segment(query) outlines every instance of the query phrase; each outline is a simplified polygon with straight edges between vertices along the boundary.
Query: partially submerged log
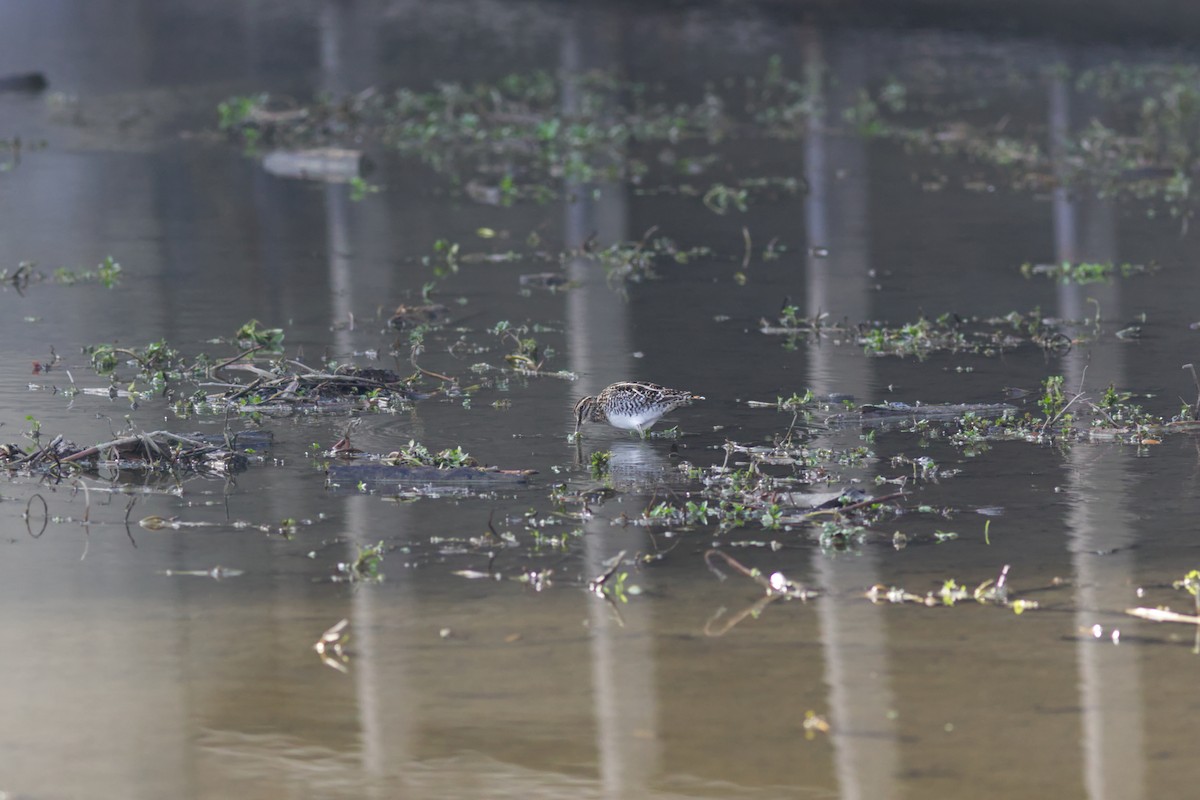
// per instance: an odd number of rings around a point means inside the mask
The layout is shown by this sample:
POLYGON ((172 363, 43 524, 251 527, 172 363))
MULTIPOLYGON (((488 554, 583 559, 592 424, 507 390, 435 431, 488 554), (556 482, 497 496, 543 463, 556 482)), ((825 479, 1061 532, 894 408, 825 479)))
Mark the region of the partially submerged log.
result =
POLYGON ((73 469, 91 470, 101 467, 111 467, 122 470, 163 470, 209 474, 221 474, 245 469, 249 460, 243 451, 258 450, 270 445, 272 437, 267 431, 247 431, 224 434, 176 434, 166 431, 136 433, 82 448, 58 435, 45 445, 27 453, 14 445, 0 446, 0 467, 31 474, 42 473, 60 476, 73 469))
POLYGON ((519 284, 523 287, 555 290, 567 287, 569 283, 568 277, 560 272, 543 272, 539 273, 523 274, 519 276, 519 284))
POLYGON ((821 421, 827 425, 850 425, 877 426, 895 422, 928 420, 937 422, 958 421, 969 414, 982 418, 996 418, 1018 411, 1015 406, 1005 403, 951 404, 910 404, 897 402, 863 404, 853 411, 826 416, 821 421))
POLYGON ((471 484, 493 486, 527 484, 534 471, 526 470, 503 470, 493 467, 439 467, 420 465, 390 465, 378 463, 358 464, 332 464, 327 471, 328 484, 332 487, 353 488, 363 484, 370 486, 386 485, 397 486, 418 486, 430 484, 471 484))
POLYGON ((278 177, 319 180, 337 183, 344 183, 361 176, 366 162, 363 151, 329 147, 300 150, 279 150, 273 151, 264 156, 262 165, 267 172, 278 177))
POLYGON ((48 82, 44 74, 40 72, 23 73, 0 76, 0 92, 17 92, 36 93, 46 90, 48 82))
POLYGON ((271 431, 254 429, 225 433, 197 433, 185 434, 188 438, 211 445, 224 446, 243 451, 252 450, 257 451, 271 447, 273 443, 273 435, 271 431))
POLYGON ((447 321, 450 315, 449 309, 445 305, 433 303, 419 305, 399 305, 389 320, 389 325, 397 330, 421 326, 440 325, 447 321))

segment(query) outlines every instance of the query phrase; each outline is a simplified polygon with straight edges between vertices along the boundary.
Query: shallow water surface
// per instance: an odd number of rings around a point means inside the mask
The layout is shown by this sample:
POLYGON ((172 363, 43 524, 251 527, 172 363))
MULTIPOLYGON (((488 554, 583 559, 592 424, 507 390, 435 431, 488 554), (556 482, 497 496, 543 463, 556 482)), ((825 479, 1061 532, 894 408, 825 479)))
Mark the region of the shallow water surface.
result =
MULTIPOLYGON (((839 123, 863 113, 861 93, 896 79, 917 85, 905 120, 955 137, 937 87, 971 75, 977 96, 953 101, 973 118, 1058 135, 1121 112, 1082 96, 1062 77, 1113 62, 1197 66, 1170 48, 797 20, 771 13, 596 6, 577 11, 539 3, 229 3, 147 8, 114 2, 24 4, 0 10, 0 28, 30 32, 0 56, 0 75, 36 67, 49 73, 50 94, 0 94, 0 138, 22 137, 21 157, 0 174, 0 269, 34 261, 46 279, 8 288, 0 376, 0 439, 28 449, 32 432, 91 445, 133 430, 191 432, 264 427, 275 439, 246 469, 221 478, 108 470, 73 476, 16 474, 0 488, 0 589, 9 662, 0 679, 0 798, 257 797, 1140 797, 1184 796, 1198 782, 1195 630, 1126 617, 1134 605, 1193 611, 1193 598, 1171 584, 1200 566, 1197 433, 1146 433, 1116 441, 1032 437, 962 447, 947 427, 841 425, 756 405, 810 391, 868 402, 1011 403, 1032 413, 1048 376, 1096 403, 1110 384, 1164 419, 1197 401, 1187 364, 1195 359, 1196 237, 1163 201, 1052 186, 976 153, 953 157, 839 123), (751 193, 745 212, 633 181, 552 177, 543 202, 476 203, 442 167, 367 140, 373 191, 356 200, 347 185, 275 178, 214 122, 219 100, 265 91, 297 98, 542 71, 552 75, 611 69, 682 104, 770 70, 773 53, 792 77, 824 69, 823 116, 792 137, 629 145, 653 177, 695 155, 701 187, 745 177, 802 177, 804 190, 751 193), (136 401, 102 393, 137 383, 128 365, 98 376, 81 347, 168 342, 188 357, 234 358, 233 332, 250 319, 284 329, 287 358, 415 372, 407 334, 386 325, 398 303, 418 304, 428 283, 452 320, 427 336, 417 364, 456 383, 417 375, 421 398, 392 412, 194 414, 155 391, 136 401), (903 492, 896 509, 851 536, 822 535, 821 517, 781 527, 654 519, 654 513, 704 498, 695 472, 735 460, 726 443, 766 448, 789 435, 814 452, 862 451, 795 491, 903 492), (435 451, 459 446, 484 464, 537 471, 528 483, 401 493, 326 485, 327 451, 351 425, 353 446, 381 455, 415 440, 435 451), (963 324, 1016 312, 1077 321, 1074 346, 899 356, 864 353, 866 332, 951 313, 963 324), (658 425, 679 435, 642 440, 596 425, 571 442, 573 401, 618 380, 648 380, 706 396, 658 425), (711 252, 655 261, 653 278, 609 274, 586 250, 662 237, 711 252), (951 580, 972 591, 1005 569, 1011 603, 871 603, 871 587, 935 595, 951 580), (1156 271, 1081 285, 1021 275, 1022 263, 1154 264, 1156 271), (513 343, 490 331, 505 320, 538 340, 545 374, 524 375, 505 362, 513 343), (774 599, 709 550, 806 587, 809 599, 774 599), (55 267, 84 272, 111 254, 124 268, 116 287, 53 280, 55 267), (808 320, 826 313, 822 335, 763 335, 789 304, 808 320), (474 254, 522 253, 514 259, 466 260, 438 275, 439 239, 474 254), (521 288, 520 275, 561 268, 572 284, 560 292, 521 288), (347 581, 341 567, 379 544, 378 579, 347 581), (346 619, 344 650, 323 663, 312 645, 346 619), (151 530, 137 522, 152 515, 197 526, 151 530)), ((204 387, 174 380, 175 400, 204 387)))

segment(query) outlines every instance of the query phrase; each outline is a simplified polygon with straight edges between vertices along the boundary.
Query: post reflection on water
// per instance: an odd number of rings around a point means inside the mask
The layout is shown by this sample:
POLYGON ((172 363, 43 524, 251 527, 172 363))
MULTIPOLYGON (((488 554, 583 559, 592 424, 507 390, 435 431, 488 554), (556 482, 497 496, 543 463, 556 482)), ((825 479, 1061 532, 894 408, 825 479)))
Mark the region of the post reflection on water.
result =
MULTIPOLYGON (((867 150, 863 140, 837 133, 837 125, 867 84, 871 37, 809 28, 799 41, 806 51, 805 68, 811 80, 817 83, 822 114, 812 116, 804 143, 804 172, 811 186, 804 205, 807 253, 804 280, 805 306, 812 319, 825 312, 849 319, 871 319, 869 288, 870 254, 869 167, 867 150)), ((899 767, 895 725, 890 716, 895 707, 889 678, 888 635, 882 616, 868 604, 847 602, 845 598, 881 582, 878 551, 867 551, 857 558, 832 558, 817 550, 813 556, 813 572, 824 596, 817 601, 830 715, 839 721, 832 738, 839 791, 844 798, 895 797, 895 777, 899 767)), ((808 346, 806 385, 820 396, 843 393, 867 402, 877 382, 872 380, 865 360, 847 366, 826 342, 815 341, 808 346)), ((829 446, 856 444, 834 441, 829 446)))
MULTIPOLYGON (((654 615, 650 605, 626 606, 618 617, 606 603, 593 602, 588 607, 589 675, 577 678, 591 690, 594 712, 595 754, 601 797, 636 797, 646 792, 651 778, 658 772, 656 683, 658 678, 653 647, 654 615)), ((593 395, 610 383, 641 378, 633 372, 631 324, 628 305, 587 262, 576 259, 567 264, 567 277, 579 285, 567 298, 567 344, 571 368, 581 378, 572 387, 578 396, 593 395)), ((613 185, 589 186, 567 181, 563 194, 576 200, 567 204, 563 240, 567 248, 579 248, 593 236, 601 248, 629 239, 629 210, 624 187, 613 185)), ((561 49, 561 73, 577 77, 611 64, 622 43, 620 27, 612 15, 600 12, 582 14, 564 27, 561 49)), ((611 559, 645 550, 647 543, 643 528, 614 529, 606 519, 598 518, 585 523, 584 572, 595 577, 605 572, 611 559)), ((563 112, 568 118, 579 111, 574 78, 564 82, 563 112)), ((613 462, 626 462, 621 448, 613 448, 613 462)))
MULTIPOLYGON (((937 433, 795 422, 795 438, 813 451, 866 447, 872 455, 803 490, 884 492, 874 478, 907 476, 901 509, 855 546, 825 547, 812 528, 654 524, 646 509, 703 498, 684 465, 720 465, 732 440, 750 449, 779 439, 792 415, 746 404, 806 391, 864 401, 973 401, 1062 374, 1067 394, 1146 385, 1169 397, 1193 312, 1185 270, 1195 245, 1109 200, 1065 187, 1079 155, 1064 143, 1114 110, 1070 78, 1097 63, 1091 47, 964 31, 836 24, 757 7, 728 11, 602 3, 564 10, 525 2, 306 2, 289 8, 225 1, 168 10, 96 4, 99 33, 58 3, 40 18, 25 3, 0 9, 0 28, 53 28, 63 66, 63 97, 0 99, 0 138, 44 130, 50 142, 0 174, 0 267, 28 260, 89 264, 111 250, 129 265, 124 285, 100 297, 48 282, 2 295, 12 319, 0 408, 14 442, 28 415, 83 440, 101 439, 121 423, 223 431, 226 420, 173 414, 149 395, 138 405, 32 389, 27 362, 97 341, 213 343, 250 318, 287 327, 287 358, 309 365, 354 362, 411 373, 410 340, 385 325, 390 309, 431 289, 453 316, 421 355, 458 379, 450 386, 428 384, 400 413, 229 419, 276 433, 265 460, 225 480, 121 478, 140 501, 127 526, 122 508, 17 474, 2 494, 8 557, 0 561, 11 666, 0 686, 0 797, 889 797, 939 795, 1118 798, 1183 795, 1196 781, 1190 638, 1124 621, 1136 586, 1165 589, 1191 567, 1196 464, 1190 441, 1153 447, 999 441, 970 456, 937 433), (540 71, 559 79, 558 122, 568 125, 591 103, 625 109, 635 90, 664 91, 680 108, 722 90, 728 116, 747 126, 753 94, 773 55, 809 93, 789 135, 747 141, 732 122, 709 142, 626 139, 606 157, 630 170, 623 179, 589 182, 553 172, 546 203, 481 204, 465 197, 445 163, 378 150, 377 192, 356 201, 342 184, 272 178, 253 153, 209 130, 157 141, 136 122, 162 80, 204 96, 202 117, 227 95, 271 90, 284 105, 316 89, 340 97, 395 84, 492 83, 507 74, 540 71), (970 195, 954 183, 961 165, 863 134, 851 123, 883 83, 979 67, 999 73, 1027 61, 1065 67, 980 90, 998 107, 1015 85, 1043 128, 1057 186, 1042 196, 1008 188, 970 195), (355 419, 355 444, 381 454, 412 440, 468 450, 484 464, 538 471, 527 484, 430 496, 327 490, 318 456, 355 419), (865 358, 854 334, 861 328, 947 312, 982 317, 1035 308, 1103 330, 1066 351, 865 358), (625 379, 692 389, 709 399, 671 415, 680 435, 640 439, 602 425, 569 442, 573 400, 625 379), (922 596, 951 578, 976 586, 1010 565, 1011 585, 1042 605, 1019 616, 1000 606, 874 606, 867 588, 901 586, 922 596), (1041 284, 1014 275, 1020 259, 1114 263, 1151 254, 1172 268, 1166 283, 1041 284), (650 228, 681 246, 710 245, 709 256, 658 262, 658 281, 609 276, 588 251, 641 241, 650 228), (502 320, 531 326, 548 356, 547 375, 518 375, 486 332, 502 320), (758 328, 783 301, 845 327, 783 346, 758 328), (337 582, 338 567, 382 541, 381 581, 337 582), (343 618, 348 634, 343 672, 320 662, 312 643, 343 618), (1149 308, 1160 327, 1142 343, 1117 342, 1107 327, 1149 308), (432 280, 427 257, 440 239, 481 255, 432 280), (26 535, 20 510, 34 493, 46 496, 54 523, 42 539, 26 535), (212 532, 147 532, 135 519, 149 514, 212 522, 212 532), (219 59, 174 70, 181 25, 219 59), (556 293, 525 291, 520 274, 561 267, 571 285, 556 293), (748 189, 746 209, 714 209, 700 199, 713 186, 748 189), (807 591, 785 600, 763 595, 763 581, 777 572, 807 591), (257 536, 238 523, 304 519, 294 533, 257 536), (85 45, 128 28, 138 35, 106 56, 85 45), (924 455, 943 469, 920 481, 896 465, 924 455), (775 175, 803 178, 803 192, 760 191, 775 175), (615 566, 628 593, 588 591, 615 566), (102 145, 105 103, 115 106, 117 142, 102 145), (221 581, 196 577, 219 563, 241 572, 221 581), (617 75, 605 96, 581 76, 617 75), (749 580, 710 550, 757 570, 749 580), (595 452, 607 453, 607 471, 589 470, 595 452), (548 497, 595 494, 581 506, 548 497)), ((1011 124, 966 101, 980 128, 1011 124)), ((71 358, 72 384, 106 384, 71 358)), ((1159 50, 1127 49, 1130 60, 1166 58, 1159 50)))
MULTIPOLYGON (((1076 623, 1081 635, 1077 650, 1082 732, 1083 780, 1089 799, 1146 797, 1145 745, 1140 655, 1134 648, 1117 646, 1121 622, 1097 623, 1097 611, 1116 608, 1129 601, 1128 587, 1137 581, 1135 546, 1138 540, 1128 493, 1122 490, 1132 481, 1125 460, 1081 449, 1070 452, 1066 464, 1070 506, 1065 519, 1074 574, 1076 623), (1099 647, 1085 635, 1094 630, 1094 639, 1109 638, 1115 646, 1099 647)), ((1052 212, 1056 263, 1119 263, 1115 206, 1110 200, 1078 196, 1060 187, 1054 193, 1052 212)), ((1129 386, 1123 351, 1096 347, 1088 351, 1074 350, 1066 356, 1063 371, 1064 385, 1072 392, 1102 393, 1106 386, 1129 386)), ((1048 80, 1048 118, 1052 152, 1061 166, 1068 157, 1063 147, 1073 129, 1102 115, 1104 111, 1077 100, 1063 75, 1048 80)), ((1123 307, 1120 284, 1094 285, 1063 284, 1059 287, 1057 314, 1064 319, 1122 320, 1123 307)))

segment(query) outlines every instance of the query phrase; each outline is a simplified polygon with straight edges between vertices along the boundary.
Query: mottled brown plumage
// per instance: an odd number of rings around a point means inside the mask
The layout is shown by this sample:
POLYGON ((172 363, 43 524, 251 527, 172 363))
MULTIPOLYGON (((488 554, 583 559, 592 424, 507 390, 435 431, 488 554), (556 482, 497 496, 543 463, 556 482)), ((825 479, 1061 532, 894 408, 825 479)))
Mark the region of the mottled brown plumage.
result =
POLYGON ((606 387, 598 395, 581 398, 574 407, 576 422, 576 436, 584 422, 606 422, 618 428, 637 431, 641 437, 645 439, 646 433, 662 416, 679 407, 705 398, 687 391, 671 389, 648 382, 619 382, 606 387))

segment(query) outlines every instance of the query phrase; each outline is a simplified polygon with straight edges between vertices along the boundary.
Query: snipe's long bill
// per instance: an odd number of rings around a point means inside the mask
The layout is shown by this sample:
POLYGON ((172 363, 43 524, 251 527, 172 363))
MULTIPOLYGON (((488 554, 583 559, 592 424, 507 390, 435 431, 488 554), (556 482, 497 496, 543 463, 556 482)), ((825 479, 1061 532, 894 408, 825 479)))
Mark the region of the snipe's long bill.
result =
POLYGON ((619 382, 606 387, 598 395, 581 398, 574 407, 576 423, 575 431, 577 438, 581 427, 585 422, 605 422, 617 428, 637 431, 642 438, 646 438, 646 432, 666 414, 679 407, 705 398, 687 391, 672 389, 646 382, 619 382))

